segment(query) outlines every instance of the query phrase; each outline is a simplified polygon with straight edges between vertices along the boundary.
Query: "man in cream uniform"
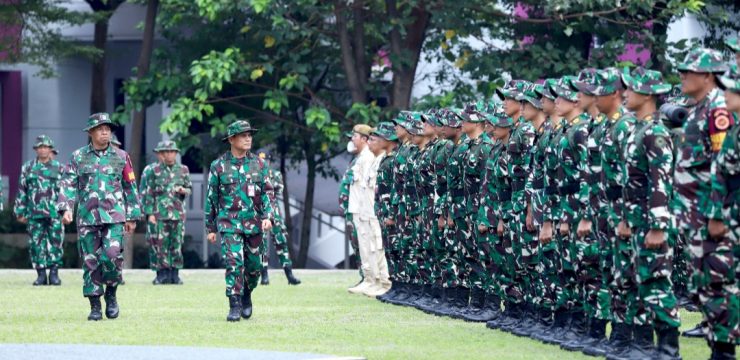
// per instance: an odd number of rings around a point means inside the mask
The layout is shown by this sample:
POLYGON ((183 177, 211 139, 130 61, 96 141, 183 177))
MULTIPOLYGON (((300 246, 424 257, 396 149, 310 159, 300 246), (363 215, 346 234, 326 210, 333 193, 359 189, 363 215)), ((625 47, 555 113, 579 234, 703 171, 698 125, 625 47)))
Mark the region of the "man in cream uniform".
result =
POLYGON ((350 189, 348 212, 352 214, 357 228, 359 248, 364 280, 359 285, 348 290, 351 293, 357 294, 361 293, 372 297, 384 294, 390 287, 387 265, 382 267, 383 271, 379 265, 379 258, 383 252, 380 226, 374 211, 374 199, 377 171, 376 157, 367 145, 372 128, 365 124, 359 124, 354 126, 351 140, 357 152, 357 158, 352 168, 353 178, 350 189))

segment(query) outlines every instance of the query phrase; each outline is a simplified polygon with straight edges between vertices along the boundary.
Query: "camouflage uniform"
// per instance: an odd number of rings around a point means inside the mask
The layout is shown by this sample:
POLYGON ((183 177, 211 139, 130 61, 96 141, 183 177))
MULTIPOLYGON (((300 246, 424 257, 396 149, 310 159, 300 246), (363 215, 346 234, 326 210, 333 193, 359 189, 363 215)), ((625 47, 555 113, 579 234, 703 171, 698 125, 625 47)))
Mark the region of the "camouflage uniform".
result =
MULTIPOLYGON (((709 326, 708 337, 709 342, 733 343, 737 336, 737 317, 727 315, 731 312, 737 313, 737 302, 732 299, 737 293, 737 285, 733 280, 734 259, 731 253, 732 241, 727 235, 715 240, 707 235, 707 219, 721 219, 721 215, 714 213, 709 200, 711 193, 711 168, 726 136, 733 124, 733 118, 726 108, 724 94, 718 88, 713 89, 691 109, 683 128, 685 136, 676 165, 674 180, 678 197, 686 210, 679 214, 679 222, 685 229, 690 246, 693 269, 691 285, 692 294, 702 305, 702 310, 709 326)), ((679 71, 710 72, 721 72, 727 69, 719 52, 707 49, 696 49, 688 54, 685 61, 678 66, 679 71)))
MULTIPOLYGON (((146 241, 149 246, 148 254, 150 269, 154 271, 158 271, 157 262, 157 249, 160 249, 162 241, 158 236, 157 225, 152 223, 145 219, 146 229, 146 241)), ((153 167, 159 163, 159 161, 146 165, 142 171, 142 176, 140 182, 139 189, 142 196, 142 207, 143 205, 143 198, 148 191, 147 186, 147 180, 148 174, 151 174, 153 167)))
MULTIPOLYGON (((45 164, 35 159, 25 163, 22 167, 19 182, 18 193, 15 200, 14 214, 17 218, 21 217, 27 219, 28 223, 27 227, 29 235, 29 251, 32 267, 36 269, 46 269, 54 266, 58 267, 62 265, 64 229, 59 214, 55 209, 59 190, 59 183, 62 173, 62 166, 57 160, 49 160, 45 164)), ((40 135, 33 149, 43 146, 53 147, 53 143, 47 135, 40 135)))
MULTIPOLYGON (((292 262, 290 258, 290 253, 287 236, 287 229, 277 201, 278 197, 282 198, 284 189, 282 173, 274 170, 268 166, 269 180, 274 190, 268 191, 268 196, 271 200, 273 215, 272 213, 274 224, 270 231, 270 235, 274 243, 276 254, 282 267, 292 267, 292 262)), ((270 251, 269 250, 267 234, 264 234, 263 245, 263 266, 268 267, 270 251)))
MULTIPOLYGON (((353 180, 353 174, 352 169, 357 158, 353 157, 348 166, 339 184, 339 207, 345 218, 345 233, 350 243, 353 252, 352 256, 355 260, 355 263, 359 263, 359 258, 358 237, 356 227, 353 221, 353 215, 347 211, 349 199, 349 187, 353 180)), ((360 276, 363 277, 362 269, 359 267, 360 276)))
MULTIPOLYGON (((226 270, 225 277, 227 297, 240 296, 245 294, 245 286, 250 293, 257 287, 262 266, 260 248, 262 241, 261 221, 272 220, 273 211, 267 194, 272 188, 269 178, 268 168, 262 159, 250 152, 243 158, 236 158, 228 151, 210 164, 205 209, 205 225, 208 233, 219 233, 221 237, 221 251, 226 270)), ((247 131, 254 131, 246 121, 237 121, 229 126, 230 136, 247 131)))
MULTIPOLYGON (((398 237, 397 226, 393 225, 386 225, 386 220, 396 221, 397 219, 393 211, 391 200, 393 188, 393 181, 392 177, 395 166, 396 155, 394 150, 386 154, 381 160, 377 170, 377 186, 375 196, 375 212, 381 227, 384 251, 388 266, 391 281, 395 283, 403 280, 399 278, 398 251, 398 237)), ((381 123, 372 134, 374 135, 380 132, 392 141, 398 141, 392 123, 381 123)))
MULTIPOLYGON (((63 173, 57 205, 58 212, 73 211, 77 203, 77 223, 80 255, 83 261, 83 295, 87 297, 97 297, 103 294, 103 283, 109 288, 117 286, 122 280, 123 248, 124 222, 139 220, 142 216, 133 169, 129 156, 125 151, 110 146, 103 150, 96 150, 91 143, 73 152, 69 163, 63 173)), ((90 117, 86 131, 103 124, 111 124, 107 114, 95 114, 90 117)))
MULTIPOLYGON (((421 282, 430 286, 435 281, 433 274, 435 271, 435 229, 437 226, 436 217, 434 211, 435 192, 436 184, 435 159, 437 144, 441 141, 437 138, 433 138, 428 142, 424 148, 419 150, 415 163, 414 178, 415 185, 418 195, 419 213, 418 217, 419 223, 417 230, 417 236, 420 240, 419 253, 417 257, 417 262, 419 269, 421 282)), ((425 121, 430 121, 428 117, 425 115, 421 118, 425 121)))
MULTIPOLYGON (((191 193, 192 185, 188 168, 181 164, 168 165, 163 162, 158 162, 147 167, 142 174, 141 191, 143 211, 148 220, 149 215, 154 215, 156 222, 153 227, 150 252, 150 267, 153 271, 164 269, 181 269, 183 265, 182 247, 184 240, 184 225, 186 217, 186 199, 191 193), (184 189, 184 195, 177 191, 178 187, 184 189)), ((164 141, 154 151, 179 151, 174 143, 170 141, 164 141)))

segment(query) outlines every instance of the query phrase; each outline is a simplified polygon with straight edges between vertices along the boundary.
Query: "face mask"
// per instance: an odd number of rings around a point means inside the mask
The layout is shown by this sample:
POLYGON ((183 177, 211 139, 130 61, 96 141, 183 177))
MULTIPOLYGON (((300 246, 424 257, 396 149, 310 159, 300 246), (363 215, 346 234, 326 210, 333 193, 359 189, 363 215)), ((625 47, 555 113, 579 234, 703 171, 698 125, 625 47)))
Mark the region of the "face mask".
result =
POLYGON ((352 141, 349 141, 347 144, 347 151, 350 153, 355 153, 357 149, 355 145, 352 141))

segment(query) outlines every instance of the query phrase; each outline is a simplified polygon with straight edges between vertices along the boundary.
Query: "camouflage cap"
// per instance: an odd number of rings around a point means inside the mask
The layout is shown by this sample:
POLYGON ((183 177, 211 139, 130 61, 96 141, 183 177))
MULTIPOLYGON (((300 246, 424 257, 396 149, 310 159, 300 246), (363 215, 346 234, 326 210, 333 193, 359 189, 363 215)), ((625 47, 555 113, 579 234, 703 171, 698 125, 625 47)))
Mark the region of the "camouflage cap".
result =
POLYGON ((452 128, 460 128, 462 125, 462 110, 457 108, 445 108, 440 111, 440 117, 444 126, 452 128))
POLYGON ((509 116, 504 112, 502 107, 501 111, 496 113, 493 117, 490 122, 494 127, 508 128, 512 127, 514 122, 513 118, 509 116))
POLYGON ((740 77, 736 74, 728 76, 719 76, 719 80, 718 84, 721 89, 725 91, 730 91, 736 93, 740 93, 740 77))
POLYGON ((49 147, 53 149, 54 147, 54 143, 52 139, 48 136, 44 134, 37 136, 36 140, 33 146, 34 150, 41 146, 45 146, 49 147))
POLYGON ((421 113, 421 118, 423 122, 428 123, 436 127, 439 127, 444 126, 442 118, 439 114, 439 110, 435 109, 432 110, 425 113, 421 113))
POLYGON ((563 76, 558 80, 556 84, 550 85, 550 91, 558 97, 560 97, 571 102, 578 102, 577 93, 570 89, 570 83, 574 77, 572 76, 563 76))
POLYGON ((594 68, 587 68, 582 70, 581 70, 575 78, 571 78, 569 84, 571 90, 583 93, 587 95, 594 96, 593 90, 596 85, 596 79, 598 70, 594 68))
POLYGON ((391 141, 397 141, 398 139, 394 127, 393 123, 389 122, 381 122, 374 128, 372 130, 370 134, 374 136, 377 136, 386 140, 391 141))
POLYGON ((154 150, 155 152, 168 151, 175 151, 179 152, 179 149, 174 141, 160 141, 158 145, 154 150))
POLYGON ((120 147, 121 145, 122 147, 122 143, 120 142, 115 134, 113 134, 112 133, 110 142, 115 145, 120 147))
POLYGON ((227 135, 221 141, 227 141, 231 137, 245 132, 254 133, 258 131, 257 129, 251 127, 251 124, 246 120, 237 120, 230 124, 227 128, 227 135))
POLYGON ((480 123, 486 120, 485 116, 487 105, 485 101, 478 101, 476 102, 471 102, 465 105, 464 112, 463 110, 462 115, 463 121, 474 123, 480 123))
POLYGON ((680 71, 687 71, 699 73, 724 73, 728 68, 724 61, 720 52, 714 49, 702 48, 696 49, 689 52, 683 62, 678 65, 677 69, 680 71))
POLYGON ((542 110, 542 105, 540 99, 540 95, 544 88, 544 85, 538 84, 530 83, 523 91, 521 95, 521 100, 529 103, 536 108, 542 110))
POLYGON ((598 71, 595 78, 595 85, 588 90, 595 96, 604 96, 613 94, 623 89, 621 76, 622 74, 618 68, 610 67, 598 71))
POLYGON ((557 79, 549 78, 544 81, 544 83, 540 89, 536 88, 535 90, 542 96, 554 101, 556 97, 556 95, 555 94, 551 92, 551 86, 553 86, 557 84, 557 79))
POLYGON ((113 123, 108 113, 100 112, 102 113, 97 113, 93 114, 88 118, 86 126, 82 131, 87 132, 92 129, 99 126, 106 124, 110 126, 114 126, 117 125, 113 123))
POLYGON ((393 121, 394 124, 400 126, 413 135, 417 135, 417 126, 419 126, 414 123, 417 122, 421 123, 420 114, 410 111, 401 111, 393 121))
POLYGON ((729 39, 725 41, 725 43, 732 51, 737 53, 740 52, 740 43, 738 38, 733 38, 735 39, 729 39))
POLYGON ((659 95, 667 93, 671 90, 672 86, 664 81, 661 73, 658 71, 646 69, 642 67, 637 67, 630 73, 622 73, 622 79, 627 88, 637 93, 645 95, 659 95))
POLYGON ((519 101, 517 98, 529 82, 524 80, 511 80, 505 84, 503 88, 497 88, 496 91, 502 101, 506 99, 513 99, 519 101))

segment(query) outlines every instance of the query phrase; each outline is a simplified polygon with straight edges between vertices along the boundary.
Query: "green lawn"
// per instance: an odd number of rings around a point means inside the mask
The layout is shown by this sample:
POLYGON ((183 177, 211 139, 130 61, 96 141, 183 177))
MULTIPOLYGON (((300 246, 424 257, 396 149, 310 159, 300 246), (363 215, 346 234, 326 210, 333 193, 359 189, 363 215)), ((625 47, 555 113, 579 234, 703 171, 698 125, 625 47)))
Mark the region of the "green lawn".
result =
MULTIPOLYGON (((228 307, 221 271, 184 271, 184 286, 151 286, 153 273, 144 271, 128 271, 125 277, 128 283, 119 289, 120 319, 87 322, 88 304, 81 294, 81 271, 74 270, 62 271, 63 287, 30 287, 35 276, 34 272, 0 270, 0 343, 74 343, 124 345, 170 345, 242 348, 366 357, 374 359, 589 359, 581 354, 562 351, 557 347, 487 329, 482 325, 432 316, 413 309, 384 304, 376 300, 347 293, 345 289, 356 281, 356 272, 296 272, 304 283, 296 287, 288 287, 282 272, 271 272, 272 285, 258 288, 254 296, 255 307, 253 319, 229 324, 225 320, 228 307)), ((710 353, 704 341, 681 338, 683 359, 707 359, 710 353)), ((693 326, 700 318, 697 313, 682 313, 685 327, 693 326)))

